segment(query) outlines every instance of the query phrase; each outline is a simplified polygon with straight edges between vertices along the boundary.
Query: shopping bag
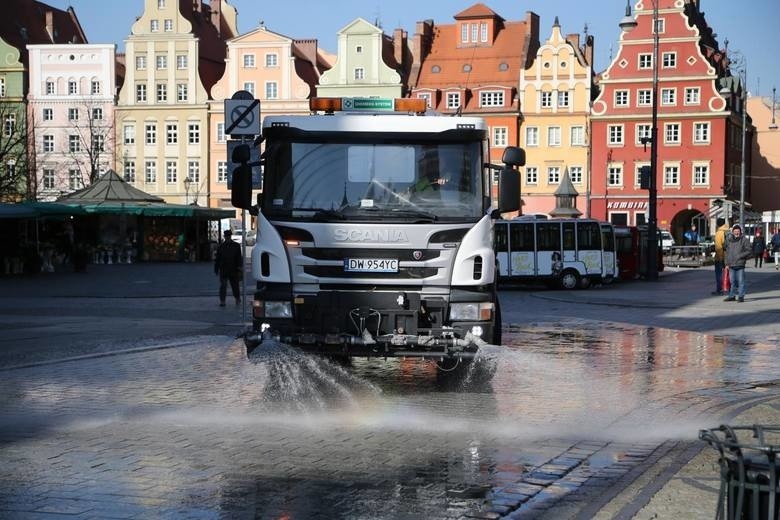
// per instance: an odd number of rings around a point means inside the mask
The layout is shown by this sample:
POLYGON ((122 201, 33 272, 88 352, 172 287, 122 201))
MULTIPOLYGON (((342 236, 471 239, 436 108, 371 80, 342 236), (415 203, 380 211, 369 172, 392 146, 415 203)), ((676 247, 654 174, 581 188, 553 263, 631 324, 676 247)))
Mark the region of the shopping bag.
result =
POLYGON ((723 271, 722 284, 722 290, 725 292, 730 290, 730 280, 729 269, 728 267, 724 267, 723 271))
POLYGON ((766 261, 768 261, 770 256, 769 254, 769 250, 767 249, 764 250, 763 259, 766 261))

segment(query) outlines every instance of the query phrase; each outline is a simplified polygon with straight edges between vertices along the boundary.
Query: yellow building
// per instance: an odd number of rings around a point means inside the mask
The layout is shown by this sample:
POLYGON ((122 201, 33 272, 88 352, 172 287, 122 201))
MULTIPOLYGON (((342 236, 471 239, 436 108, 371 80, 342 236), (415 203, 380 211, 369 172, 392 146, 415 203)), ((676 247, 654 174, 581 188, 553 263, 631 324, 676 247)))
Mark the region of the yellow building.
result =
POLYGON ((567 172, 578 194, 577 207, 586 215, 589 180, 589 140, 588 121, 593 89, 592 73, 593 37, 588 35, 581 48, 578 34, 564 37, 556 16, 550 38, 539 48, 533 61, 529 67, 521 71, 519 95, 523 117, 520 142, 527 154, 526 166, 522 170, 522 214, 547 214, 556 207, 554 194, 567 172))
POLYGON ((116 111, 117 151, 116 171, 132 184, 146 192, 164 198, 167 202, 185 204, 197 202, 205 206, 208 189, 208 92, 224 71, 226 50, 225 40, 237 36, 236 10, 224 0, 212 0, 210 4, 172 0, 145 0, 144 12, 133 25, 130 36, 125 40, 126 56, 126 72, 116 111))

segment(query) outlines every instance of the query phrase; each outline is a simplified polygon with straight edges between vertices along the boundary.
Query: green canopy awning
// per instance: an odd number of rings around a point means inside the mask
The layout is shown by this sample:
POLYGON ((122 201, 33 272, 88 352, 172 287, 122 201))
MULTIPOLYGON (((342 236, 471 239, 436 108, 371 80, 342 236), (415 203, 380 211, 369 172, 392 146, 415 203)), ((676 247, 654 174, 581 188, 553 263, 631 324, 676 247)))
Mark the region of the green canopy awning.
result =
POLYGON ((51 216, 56 217, 78 215, 82 215, 86 212, 80 207, 57 203, 41 202, 23 202, 14 204, 0 204, 0 218, 11 219, 39 218, 51 216))

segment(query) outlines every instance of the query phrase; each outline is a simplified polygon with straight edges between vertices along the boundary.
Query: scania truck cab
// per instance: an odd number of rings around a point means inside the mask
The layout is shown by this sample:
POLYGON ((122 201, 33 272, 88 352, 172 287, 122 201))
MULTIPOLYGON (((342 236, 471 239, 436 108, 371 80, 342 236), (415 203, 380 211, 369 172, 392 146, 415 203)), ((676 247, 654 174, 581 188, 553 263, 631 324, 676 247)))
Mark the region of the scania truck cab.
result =
POLYGON ((267 116, 262 126, 263 193, 258 198, 257 243, 252 252, 252 276, 257 281, 252 310, 252 330, 244 335, 248 353, 270 339, 332 356, 408 356, 470 359, 482 343, 500 343, 501 323, 492 224, 501 212, 516 211, 519 206, 519 177, 514 167, 524 163, 524 152, 518 148, 508 147, 501 167, 489 164, 487 124, 480 118, 425 115, 425 100, 361 98, 312 98, 312 116, 267 116), (492 178, 499 178, 499 201, 491 203, 492 178))

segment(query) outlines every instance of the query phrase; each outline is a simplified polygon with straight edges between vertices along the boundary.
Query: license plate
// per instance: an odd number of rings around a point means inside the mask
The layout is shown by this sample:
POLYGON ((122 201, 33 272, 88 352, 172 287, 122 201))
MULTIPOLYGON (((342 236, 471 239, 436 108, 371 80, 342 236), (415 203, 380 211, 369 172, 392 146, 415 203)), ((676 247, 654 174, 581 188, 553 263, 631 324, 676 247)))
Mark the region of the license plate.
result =
POLYGON ((398 272, 398 259, 377 259, 355 258, 348 258, 344 260, 344 270, 347 272, 357 272, 390 273, 398 272))

